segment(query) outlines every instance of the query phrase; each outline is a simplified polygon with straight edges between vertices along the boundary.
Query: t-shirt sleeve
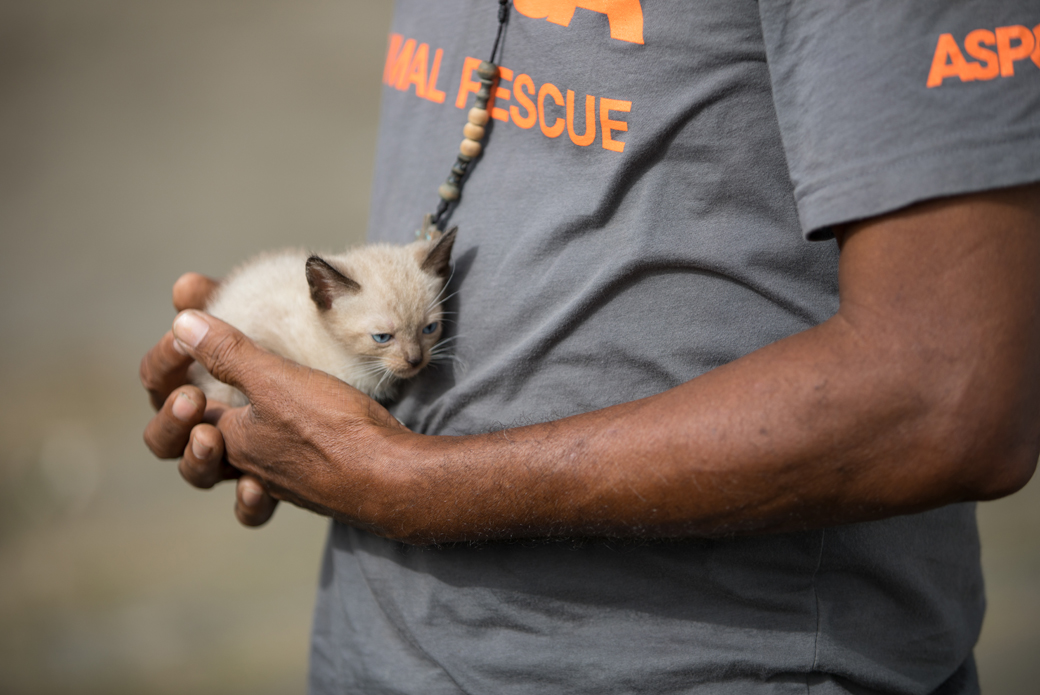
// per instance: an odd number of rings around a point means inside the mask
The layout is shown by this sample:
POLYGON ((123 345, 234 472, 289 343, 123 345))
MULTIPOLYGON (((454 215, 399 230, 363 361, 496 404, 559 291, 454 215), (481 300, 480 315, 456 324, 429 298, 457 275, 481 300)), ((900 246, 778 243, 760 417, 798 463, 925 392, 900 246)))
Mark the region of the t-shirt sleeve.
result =
POLYGON ((1040 4, 1034 0, 934 0, 893 2, 889 0, 759 0, 775 104, 803 230, 808 239, 830 238, 832 226, 889 212, 919 201, 1040 181, 1040 4))

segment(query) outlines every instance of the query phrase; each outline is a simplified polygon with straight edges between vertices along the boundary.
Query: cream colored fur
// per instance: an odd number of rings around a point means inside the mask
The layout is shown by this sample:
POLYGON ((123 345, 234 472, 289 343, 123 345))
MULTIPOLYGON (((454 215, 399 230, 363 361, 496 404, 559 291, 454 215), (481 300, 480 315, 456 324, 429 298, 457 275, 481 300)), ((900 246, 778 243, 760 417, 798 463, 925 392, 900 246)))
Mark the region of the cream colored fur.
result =
MULTIPOLYGON (((392 397, 399 381, 414 376, 430 363, 432 350, 442 335, 442 296, 446 278, 422 266, 439 239, 400 246, 381 244, 358 247, 340 255, 321 257, 324 261, 361 286, 359 291, 347 291, 335 297, 330 308, 322 311, 313 297, 305 268, 309 254, 295 250, 264 254, 240 266, 224 282, 206 308, 209 313, 235 326, 266 350, 334 376, 374 398, 384 400, 392 397), (389 334, 393 337, 384 344, 376 343, 372 334, 389 334), (424 335, 423 329, 436 321, 437 328, 424 335)), ((240 391, 217 381, 196 363, 189 372, 189 380, 202 388, 208 398, 239 406, 249 402, 240 391)))

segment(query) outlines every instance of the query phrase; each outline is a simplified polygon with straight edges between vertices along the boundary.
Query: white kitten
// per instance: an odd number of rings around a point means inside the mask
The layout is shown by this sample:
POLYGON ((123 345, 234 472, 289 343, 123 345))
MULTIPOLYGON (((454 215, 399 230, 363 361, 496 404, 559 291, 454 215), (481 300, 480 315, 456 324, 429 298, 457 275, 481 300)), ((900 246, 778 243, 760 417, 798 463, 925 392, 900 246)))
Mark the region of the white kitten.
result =
MULTIPOLYGON (((205 310, 239 329, 265 349, 338 378, 374 398, 390 399, 399 381, 413 377, 431 361, 431 352, 442 334, 443 310, 440 301, 450 270, 450 255, 456 232, 454 228, 442 235, 435 231, 433 239, 404 245, 374 244, 353 249, 343 254, 321 258, 297 250, 262 255, 239 267, 222 283, 205 310)), ((189 372, 189 380, 200 387, 209 398, 240 406, 249 402, 241 392, 214 379, 197 363, 189 372)))

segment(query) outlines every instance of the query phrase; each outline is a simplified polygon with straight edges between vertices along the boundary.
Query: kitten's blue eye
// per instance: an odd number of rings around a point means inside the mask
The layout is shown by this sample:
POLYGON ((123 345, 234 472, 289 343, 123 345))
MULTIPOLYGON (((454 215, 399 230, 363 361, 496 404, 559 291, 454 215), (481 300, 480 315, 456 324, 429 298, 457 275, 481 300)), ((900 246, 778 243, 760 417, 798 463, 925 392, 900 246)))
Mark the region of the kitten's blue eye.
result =
POLYGON ((378 334, 371 334, 374 341, 381 344, 386 343, 390 340, 392 334, 384 333, 378 334))
POLYGON ((423 334, 431 334, 436 330, 438 326, 438 322, 432 322, 423 328, 422 331, 423 334))

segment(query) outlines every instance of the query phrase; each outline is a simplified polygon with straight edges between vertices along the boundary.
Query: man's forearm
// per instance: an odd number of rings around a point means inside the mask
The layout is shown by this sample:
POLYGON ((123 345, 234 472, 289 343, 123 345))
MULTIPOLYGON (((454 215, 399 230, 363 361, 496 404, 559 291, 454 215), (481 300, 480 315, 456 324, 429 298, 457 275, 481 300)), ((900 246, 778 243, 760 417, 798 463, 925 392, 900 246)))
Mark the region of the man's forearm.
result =
POLYGON ((739 531, 778 531, 873 518, 941 505, 967 496, 948 475, 953 453, 939 435, 928 396, 904 394, 883 365, 856 359, 851 329, 835 321, 779 343, 658 396, 554 422, 474 437, 400 436, 402 462, 414 477, 398 510, 385 510, 390 534, 419 542, 504 537, 563 535, 708 535, 739 531))
POLYGON ((378 494, 357 503, 385 534, 415 542, 560 535, 661 536, 780 531, 865 520, 927 509, 956 501, 1001 496, 1025 484, 1035 467, 1040 429, 1040 377, 1034 356, 1040 353, 1039 212, 1032 190, 931 205, 853 231, 842 250, 842 311, 824 324, 776 343, 660 395, 555 422, 471 437, 429 437, 400 432, 374 451, 378 494))

